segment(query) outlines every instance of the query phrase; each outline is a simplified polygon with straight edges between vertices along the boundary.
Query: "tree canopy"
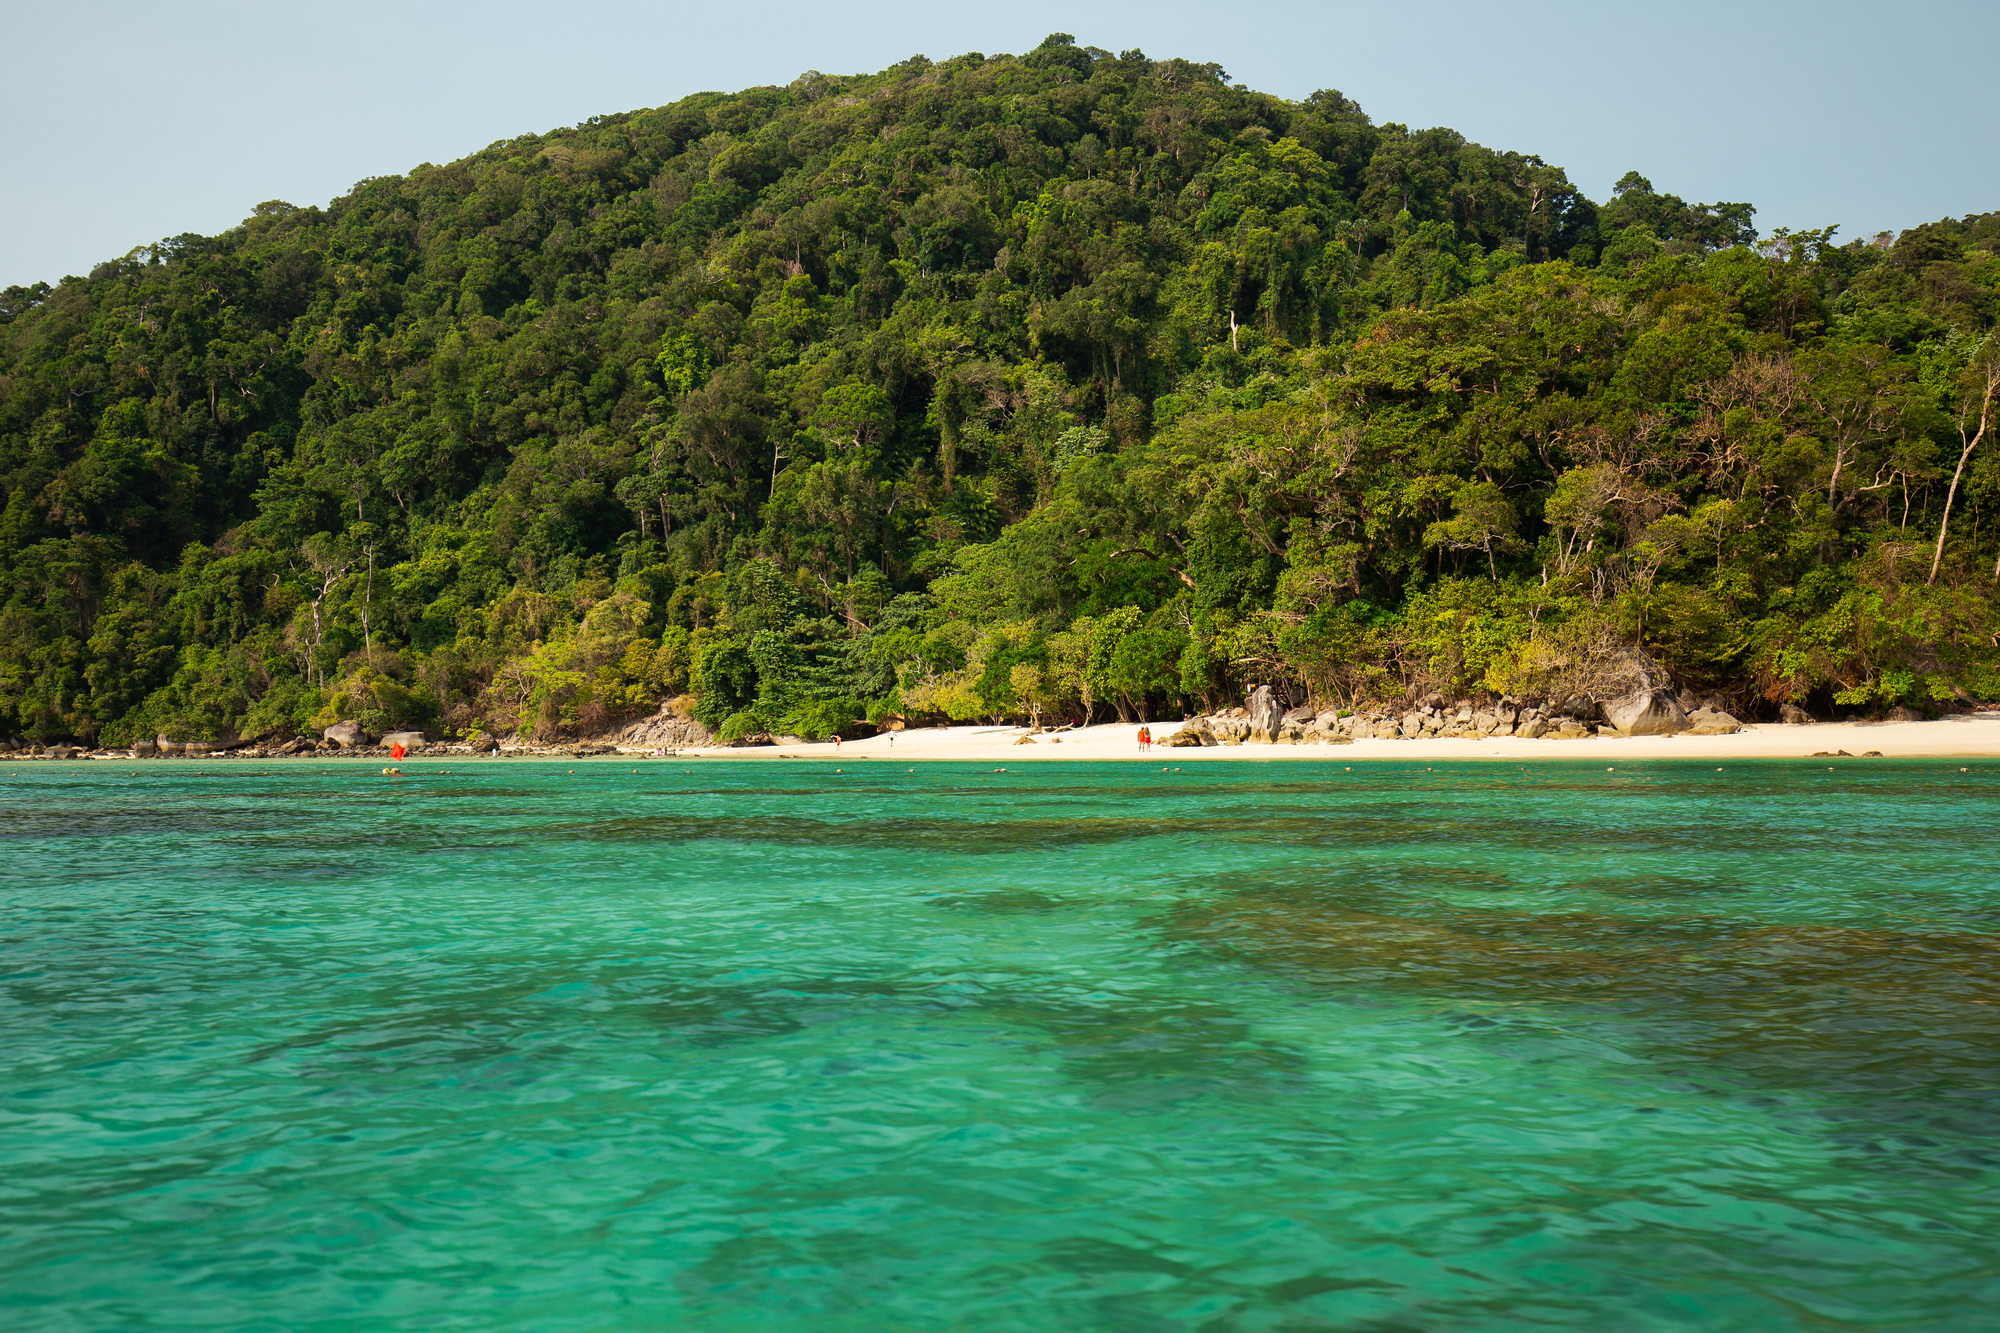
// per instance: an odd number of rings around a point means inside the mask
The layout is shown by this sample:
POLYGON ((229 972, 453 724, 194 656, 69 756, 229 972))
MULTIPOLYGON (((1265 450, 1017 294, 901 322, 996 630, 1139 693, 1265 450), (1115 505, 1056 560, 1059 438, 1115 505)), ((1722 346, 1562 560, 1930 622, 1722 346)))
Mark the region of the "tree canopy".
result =
POLYGON ((1540 158, 1371 119, 1337 91, 1290 102, 1231 83, 1219 67, 1085 48, 1058 34, 1025 55, 914 58, 881 73, 693 96, 364 182, 322 208, 269 202, 222 236, 179 235, 58 283, 0 292, 0 729, 39 739, 242 735, 362 722, 545 735, 609 726, 681 693, 723 733, 826 733, 881 716, 1147 715, 1226 701, 1254 682, 1334 700, 1561 689, 1597 657, 1636 653, 1678 681, 1753 711, 1791 700, 1861 710, 2000 696, 1999 213, 1838 245, 1831 230, 1758 237, 1748 203, 1689 204, 1631 172, 1600 206, 1540 158))

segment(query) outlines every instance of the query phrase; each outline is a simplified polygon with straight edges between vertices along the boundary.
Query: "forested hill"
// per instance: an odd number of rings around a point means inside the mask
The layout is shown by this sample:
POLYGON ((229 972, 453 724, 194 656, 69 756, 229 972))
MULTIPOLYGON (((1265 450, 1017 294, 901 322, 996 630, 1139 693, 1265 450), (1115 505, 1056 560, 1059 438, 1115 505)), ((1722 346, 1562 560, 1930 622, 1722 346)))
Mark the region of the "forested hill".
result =
POLYGON ((1370 119, 1337 92, 1291 102, 1230 84, 1220 68, 1082 48, 1058 35, 1027 55, 908 61, 882 73, 699 96, 365 182, 324 208, 270 203, 220 237, 178 236, 53 287, 10 288, 0 300, 1 730, 35 739, 275 733, 339 720, 544 734, 601 729, 686 691, 712 725, 821 735, 862 718, 1161 712, 1226 703, 1256 682, 1338 703, 1424 692, 1558 694, 1636 669, 1756 713, 1788 701, 1861 711, 2000 696, 2000 421, 1994 427, 2000 214, 1942 222, 1864 244, 1813 232, 1758 240, 1747 204, 1690 205, 1633 174, 1595 204, 1541 159, 1370 119))

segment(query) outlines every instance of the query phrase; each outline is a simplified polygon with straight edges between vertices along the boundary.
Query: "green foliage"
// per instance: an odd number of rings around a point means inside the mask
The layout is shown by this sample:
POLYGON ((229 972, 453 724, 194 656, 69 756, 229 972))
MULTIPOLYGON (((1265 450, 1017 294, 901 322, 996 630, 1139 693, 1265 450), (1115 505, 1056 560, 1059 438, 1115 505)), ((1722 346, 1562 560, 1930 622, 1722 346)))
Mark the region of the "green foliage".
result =
POLYGON ((1082 48, 1059 34, 1024 56, 971 56, 683 101, 502 142, 461 161, 368 180, 323 208, 271 203, 220 237, 176 236, 62 283, 0 292, 0 730, 37 738, 281 732, 335 720, 544 735, 609 728, 683 692, 711 727, 823 736, 865 717, 1147 716, 1226 704, 1259 681, 1351 702, 1412 690, 1560 689, 1635 661, 1751 708, 1799 697, 1858 709, 1994 695, 2000 519, 1991 329, 2000 310, 2000 214, 1943 221, 1874 245, 1782 231, 1759 246, 1748 204, 1689 204, 1633 174, 1599 207, 1540 159, 1370 119, 1338 92, 1291 102, 1229 84, 1218 67, 1082 48))

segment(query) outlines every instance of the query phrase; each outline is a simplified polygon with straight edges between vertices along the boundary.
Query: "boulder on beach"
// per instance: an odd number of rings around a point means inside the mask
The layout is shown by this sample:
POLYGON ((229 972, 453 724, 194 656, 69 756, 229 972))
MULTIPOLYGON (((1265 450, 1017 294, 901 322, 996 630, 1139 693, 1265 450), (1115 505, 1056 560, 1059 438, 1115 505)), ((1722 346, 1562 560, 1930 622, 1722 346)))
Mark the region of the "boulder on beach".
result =
POLYGON ((1618 734, 1626 736, 1671 736, 1689 730, 1689 721, 1673 694, 1664 690, 1640 690, 1602 703, 1600 707, 1605 720, 1618 734))
MULTIPOLYGON (((652 715, 626 727, 616 737, 617 744, 628 746, 644 746, 674 749, 711 746, 717 741, 710 729, 692 717, 692 697, 683 695, 667 701, 652 715)), ((889 730, 901 730, 900 725, 889 730)))
POLYGON ((392 747, 401 743, 407 750, 415 750, 421 748, 427 743, 425 733, 421 731, 398 731, 384 734, 379 743, 382 747, 392 747))
POLYGON ((1799 725, 1812 723, 1815 719, 1802 708, 1790 703, 1780 704, 1780 721, 1785 724, 1799 725))
POLYGON ((1253 690, 1247 701, 1249 720, 1249 740, 1256 743, 1275 743, 1283 726, 1284 711, 1271 687, 1261 684, 1253 690))
POLYGON ((369 745, 371 741, 368 735, 358 722, 353 720, 343 720, 324 729, 322 735, 324 739, 343 749, 357 748, 369 745))
POLYGON ((1719 709, 1700 708, 1688 715, 1690 733, 1696 735, 1716 735, 1733 734, 1741 730, 1741 723, 1732 715, 1719 709))

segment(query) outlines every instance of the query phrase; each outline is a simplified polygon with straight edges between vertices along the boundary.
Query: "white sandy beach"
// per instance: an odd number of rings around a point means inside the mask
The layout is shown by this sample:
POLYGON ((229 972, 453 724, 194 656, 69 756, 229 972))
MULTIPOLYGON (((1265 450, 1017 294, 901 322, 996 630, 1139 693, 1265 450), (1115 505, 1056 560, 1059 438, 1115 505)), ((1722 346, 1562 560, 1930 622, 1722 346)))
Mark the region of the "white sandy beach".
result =
MULTIPOLYGON (((1168 748, 1157 743, 1149 755, 1138 752, 1137 725, 1111 724, 1033 737, 1034 744, 1017 744, 1026 731, 1022 727, 962 726, 908 730, 844 743, 804 743, 766 747, 684 750, 679 753, 734 759, 775 758, 989 761, 1008 764, 1045 760, 1137 760, 1173 765, 1217 761, 1412 759, 1605 760, 1668 758, 1703 759, 1799 758, 1842 751, 1858 758, 1873 750, 1888 758, 2000 758, 2000 712, 1984 712, 1909 723, 1834 722, 1796 725, 1762 724, 1727 736, 1599 737, 1565 740, 1509 737, 1366 740, 1343 745, 1242 744, 1233 746, 1168 748)), ((1154 737, 1163 738, 1179 728, 1176 722, 1153 723, 1154 737)))

